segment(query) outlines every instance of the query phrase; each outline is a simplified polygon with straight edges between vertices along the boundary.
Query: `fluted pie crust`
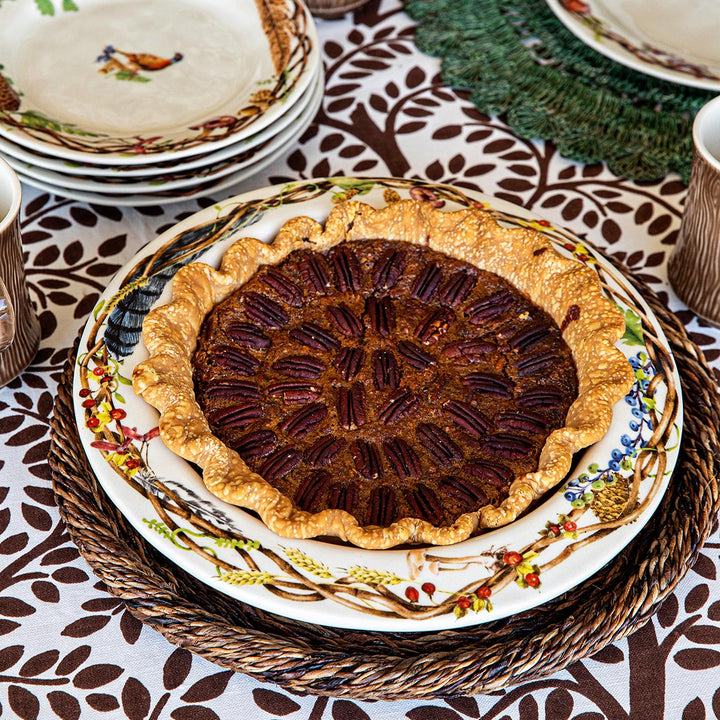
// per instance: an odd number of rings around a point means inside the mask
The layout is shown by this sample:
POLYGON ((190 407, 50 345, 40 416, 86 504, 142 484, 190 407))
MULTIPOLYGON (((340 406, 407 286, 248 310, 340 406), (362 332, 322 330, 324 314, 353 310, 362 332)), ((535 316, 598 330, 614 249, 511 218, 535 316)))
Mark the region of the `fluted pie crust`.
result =
POLYGON ((251 237, 238 240, 227 250, 218 271, 203 263, 193 263, 179 270, 173 281, 173 296, 171 302, 150 312, 143 325, 143 338, 150 357, 133 370, 134 392, 160 411, 160 436, 173 452, 202 467, 206 487, 221 500, 255 511, 272 531, 284 537, 299 538, 334 536, 363 548, 384 549, 407 543, 445 545, 463 541, 481 529, 495 528, 513 521, 536 500, 561 482, 571 468, 572 454, 604 437, 611 423, 613 407, 631 388, 634 376, 624 355, 614 345, 624 334, 625 324, 621 311, 603 296, 598 276, 580 262, 560 256, 542 234, 529 228, 503 228, 488 213, 474 208, 444 213, 424 201, 402 200, 378 210, 359 202, 348 202, 333 208, 324 227, 309 217, 297 217, 287 222, 269 245, 251 237), (549 433, 541 452, 536 470, 519 475, 512 481, 507 498, 497 505, 486 505, 461 515, 450 525, 439 527, 416 517, 403 517, 387 527, 365 526, 345 510, 304 511, 250 468, 239 455, 213 434, 194 393, 193 358, 199 334, 207 314, 250 280, 262 265, 279 265, 291 252, 302 249, 326 251, 343 242, 375 238, 421 245, 501 276, 553 318, 572 354, 577 373, 578 393, 565 418, 565 425, 549 433))

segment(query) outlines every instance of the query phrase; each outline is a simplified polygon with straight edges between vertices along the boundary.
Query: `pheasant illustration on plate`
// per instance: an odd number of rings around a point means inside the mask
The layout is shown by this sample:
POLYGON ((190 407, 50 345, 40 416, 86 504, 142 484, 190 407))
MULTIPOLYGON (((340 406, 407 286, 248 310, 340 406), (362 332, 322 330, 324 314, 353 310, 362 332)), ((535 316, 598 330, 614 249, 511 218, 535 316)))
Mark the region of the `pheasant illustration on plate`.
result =
POLYGON ((149 82, 151 78, 141 75, 142 71, 155 72, 167 68, 183 59, 182 53, 177 52, 170 58, 164 57, 149 53, 140 52, 136 53, 123 51, 111 45, 107 45, 96 59, 97 63, 104 63, 98 72, 109 75, 113 74, 117 80, 144 82, 149 82))

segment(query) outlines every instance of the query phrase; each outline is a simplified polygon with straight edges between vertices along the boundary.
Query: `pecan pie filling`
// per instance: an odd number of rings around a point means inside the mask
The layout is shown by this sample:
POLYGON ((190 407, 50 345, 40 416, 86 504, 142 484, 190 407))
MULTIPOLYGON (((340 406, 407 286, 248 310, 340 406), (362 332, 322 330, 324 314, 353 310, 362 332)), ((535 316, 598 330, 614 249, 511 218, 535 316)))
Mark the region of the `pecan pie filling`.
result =
POLYGON ((387 527, 401 518, 418 518, 439 526, 452 525, 460 515, 503 502, 515 477, 535 471, 548 434, 564 425, 567 412, 579 392, 573 356, 553 318, 502 277, 424 246, 400 241, 365 239, 348 241, 325 251, 297 249, 276 265, 262 265, 244 285, 213 309, 204 322, 193 361, 195 394, 214 435, 236 451, 249 468, 304 510, 315 513, 338 508, 354 516, 360 525, 387 527))

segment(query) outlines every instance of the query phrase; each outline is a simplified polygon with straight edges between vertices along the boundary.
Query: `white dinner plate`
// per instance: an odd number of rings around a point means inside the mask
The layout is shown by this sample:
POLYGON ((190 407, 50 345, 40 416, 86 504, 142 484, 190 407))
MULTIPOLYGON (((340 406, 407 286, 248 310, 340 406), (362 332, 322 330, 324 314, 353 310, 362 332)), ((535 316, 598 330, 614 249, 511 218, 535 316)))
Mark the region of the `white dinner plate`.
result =
POLYGON ((699 88, 720 90, 720 4, 714 0, 696 0, 690 3, 679 0, 545 0, 549 6, 563 24, 583 42, 609 58, 638 71, 672 82, 699 88))
POLYGON ((79 347, 73 393, 80 438, 96 476, 109 497, 143 537, 169 560, 224 594, 279 615, 318 624, 368 630, 419 631, 450 629, 491 621, 532 608, 576 587, 619 553, 646 523, 661 500, 678 457, 682 417, 679 379, 663 332, 648 306, 618 271, 568 232, 506 202, 466 190, 411 180, 339 177, 304 181, 261 189, 223 201, 188 218, 149 243, 114 278, 87 323, 79 347), (287 219, 304 214, 322 222, 336 203, 351 196, 379 207, 401 196, 426 199, 449 210, 471 205, 483 208, 505 224, 534 227, 545 234, 562 255, 573 256, 598 273, 606 293, 625 312, 627 331, 618 345, 635 368, 636 382, 628 396, 617 404, 608 436, 577 455, 570 476, 543 503, 514 523, 452 546, 370 551, 333 542, 286 539, 271 533, 254 515, 219 500, 207 490, 193 467, 166 448, 157 435, 158 412, 133 394, 129 379, 136 364, 147 357, 137 326, 151 307, 170 299, 170 281, 182 264, 199 259, 216 267, 231 242, 246 234, 270 242, 287 219), (637 498, 630 515, 616 516, 628 496, 637 498))
POLYGON ((113 176, 104 180, 96 178, 80 177, 43 168, 9 157, 5 159, 24 179, 32 178, 43 183, 48 187, 55 188, 54 192, 62 194, 67 190, 74 190, 112 195, 139 195, 173 191, 198 186, 238 173, 248 167, 257 167, 263 159, 285 149, 294 143, 310 123, 316 114, 322 99, 324 85, 321 75, 314 84, 308 97, 309 102, 300 106, 300 111, 292 123, 279 133, 268 138, 265 142, 240 156, 222 160, 205 168, 191 170, 186 174, 172 170, 161 176, 139 179, 113 176))
POLYGON ((106 180, 148 180, 157 176, 176 175, 182 173, 203 172, 209 167, 233 161, 240 156, 250 157, 254 152, 267 144, 272 138, 288 128, 316 97, 319 85, 323 80, 323 65, 318 65, 310 85, 297 100, 274 122, 260 131, 245 139, 216 150, 184 158, 168 160, 150 165, 124 165, 116 164, 107 166, 54 157, 41 152, 23 147, 5 137, 0 136, 0 154, 11 162, 15 160, 34 167, 62 174, 106 180))
POLYGON ((151 164, 172 158, 183 158, 240 141, 276 121, 306 90, 321 59, 313 19, 301 0, 259 4, 252 0, 152 0, 44 0, 15 0, 0 4, 0 134, 25 147, 62 158, 104 164, 151 164))

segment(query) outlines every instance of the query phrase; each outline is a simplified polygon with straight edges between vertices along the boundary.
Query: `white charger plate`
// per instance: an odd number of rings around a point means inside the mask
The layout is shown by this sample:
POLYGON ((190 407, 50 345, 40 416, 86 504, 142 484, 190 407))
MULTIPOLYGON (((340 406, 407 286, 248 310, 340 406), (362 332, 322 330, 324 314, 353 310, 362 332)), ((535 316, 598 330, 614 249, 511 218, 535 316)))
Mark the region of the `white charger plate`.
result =
POLYGON ((720 4, 713 0, 696 0, 690 3, 679 0, 546 0, 548 5, 563 24, 584 43, 606 56, 637 71, 675 83, 712 90, 720 90, 720 4))
POLYGON ((76 176, 49 170, 9 157, 6 161, 25 178, 32 178, 54 188, 54 192, 62 194, 67 190, 75 190, 112 195, 137 195, 171 191, 203 185, 214 180, 218 180, 232 174, 236 175, 245 168, 256 167, 265 158, 285 149, 299 138, 315 116, 321 103, 324 89, 323 79, 320 75, 301 103, 296 104, 299 110, 297 114, 293 112, 293 122, 276 135, 270 135, 264 143, 243 154, 239 158, 231 157, 204 168, 192 170, 187 175, 170 169, 166 175, 140 179, 113 176, 106 180, 76 176))
POLYGON ((679 379, 663 332, 646 303, 611 265, 570 233, 504 201, 453 187, 402 179, 341 177, 306 181, 261 189, 224 201, 191 216, 152 241, 118 273, 99 302, 82 335, 74 380, 75 410, 81 441, 101 486, 141 535, 168 559, 217 590, 242 601, 289 618, 324 625, 380 631, 422 631, 455 628, 494 620, 533 608, 573 588, 618 554, 646 523, 661 500, 679 455, 682 415, 679 379), (634 366, 637 380, 628 396, 617 404, 608 436, 576 456, 573 470, 564 483, 533 511, 510 525, 451 546, 370 551, 321 540, 292 540, 275 535, 250 513, 221 501, 207 491, 190 464, 171 453, 157 436, 158 413, 126 388, 135 365, 147 357, 135 319, 170 298, 169 282, 182 264, 199 259, 216 267, 232 241, 247 234, 270 242, 287 219, 304 214, 323 222, 336 202, 353 196, 379 208, 394 198, 424 198, 451 210, 470 205, 484 208, 505 224, 535 227, 547 236, 560 253, 579 259, 597 272, 609 297, 625 312, 627 331, 618 345, 634 366), (629 482, 638 496, 632 513, 610 521, 599 508, 609 506, 613 492, 629 482), (505 552, 518 552, 524 560, 517 566, 504 562, 505 552), (541 582, 536 588, 522 580, 533 571, 541 582), (604 484, 608 472, 618 473, 615 484, 604 484), (485 597, 487 585, 494 587, 490 598, 485 597))
POLYGON ((241 141, 277 120, 307 89, 321 59, 313 18, 301 0, 288 0, 284 3, 257 3, 252 0, 154 0, 148 3, 141 0, 47 0, 42 9, 32 0, 17 0, 0 4, 0 94, 0 134, 23 146, 58 157, 90 163, 147 165, 173 158, 187 157, 241 141))

